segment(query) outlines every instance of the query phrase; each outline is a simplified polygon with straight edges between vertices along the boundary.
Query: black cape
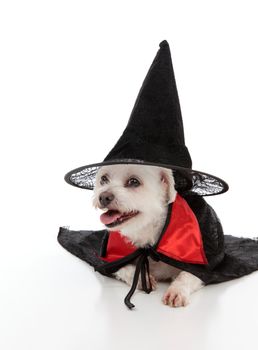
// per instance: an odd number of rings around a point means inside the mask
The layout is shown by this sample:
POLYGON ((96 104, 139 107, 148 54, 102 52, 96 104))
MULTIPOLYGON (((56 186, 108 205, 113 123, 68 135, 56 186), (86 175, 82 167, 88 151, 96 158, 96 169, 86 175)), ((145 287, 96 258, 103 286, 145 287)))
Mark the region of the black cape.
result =
POLYGON ((156 252, 155 246, 149 246, 145 248, 140 248, 132 254, 112 263, 107 263, 100 258, 105 250, 109 233, 105 230, 96 231, 86 230, 74 231, 64 227, 60 228, 58 236, 59 243, 67 250, 71 253, 90 264, 97 271, 104 275, 110 276, 119 269, 129 263, 136 262, 136 271, 132 288, 125 299, 126 305, 131 309, 134 305, 129 301, 137 285, 138 280, 140 273, 143 284, 143 289, 148 293, 152 290, 147 287, 145 274, 148 273, 148 257, 157 261, 161 261, 193 274, 202 280, 206 285, 231 280, 251 273, 258 270, 258 242, 257 238, 252 239, 235 237, 230 235, 224 235, 220 221, 212 207, 201 197, 196 195, 187 195, 182 198, 184 198, 197 218, 202 236, 204 250, 208 261, 207 265, 196 264, 181 262, 156 252))

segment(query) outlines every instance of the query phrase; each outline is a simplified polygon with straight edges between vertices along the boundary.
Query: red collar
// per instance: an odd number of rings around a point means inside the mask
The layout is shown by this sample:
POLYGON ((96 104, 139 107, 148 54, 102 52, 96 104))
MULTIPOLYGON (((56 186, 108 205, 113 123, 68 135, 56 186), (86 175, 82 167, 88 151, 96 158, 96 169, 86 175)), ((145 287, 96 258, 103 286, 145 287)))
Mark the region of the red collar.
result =
MULTIPOLYGON (((207 264, 208 262, 204 251, 201 232, 198 222, 193 212, 186 201, 181 196, 177 194, 176 199, 173 203, 172 211, 168 213, 170 220, 164 229, 156 249, 157 252, 162 254, 175 260, 187 263, 202 264, 207 264)), ((112 231, 109 235, 105 257, 101 257, 104 261, 111 262, 122 258, 132 253, 138 249, 124 236, 118 231, 112 231)))

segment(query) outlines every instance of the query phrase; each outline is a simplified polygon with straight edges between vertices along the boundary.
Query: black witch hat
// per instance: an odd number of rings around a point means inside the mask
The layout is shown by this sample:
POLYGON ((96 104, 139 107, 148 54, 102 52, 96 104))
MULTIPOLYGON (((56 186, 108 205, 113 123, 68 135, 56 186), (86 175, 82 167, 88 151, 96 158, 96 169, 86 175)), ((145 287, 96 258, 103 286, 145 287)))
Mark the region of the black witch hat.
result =
POLYGON ((65 175, 65 180, 70 184, 81 188, 90 189, 94 189, 94 184, 95 176, 99 168, 106 165, 119 164, 139 164, 163 167, 172 169, 175 180, 176 189, 180 193, 189 194, 191 193, 203 196, 219 194, 228 190, 228 186, 224 181, 217 177, 200 171, 192 170, 192 161, 188 150, 185 144, 183 124, 180 106, 174 74, 169 46, 166 40, 160 43, 160 48, 151 66, 143 83, 137 98, 128 123, 122 135, 116 144, 106 157, 103 162, 84 166, 73 170, 65 175))

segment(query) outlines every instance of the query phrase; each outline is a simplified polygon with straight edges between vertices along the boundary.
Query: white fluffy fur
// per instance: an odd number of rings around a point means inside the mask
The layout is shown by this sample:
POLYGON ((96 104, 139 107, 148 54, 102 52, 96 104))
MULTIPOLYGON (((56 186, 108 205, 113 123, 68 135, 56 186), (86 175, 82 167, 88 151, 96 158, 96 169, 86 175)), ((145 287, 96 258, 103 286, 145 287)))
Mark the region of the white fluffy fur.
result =
MULTIPOLYGON (((174 179, 171 170, 152 166, 127 164, 129 165, 117 165, 107 166, 100 168, 97 174, 93 200, 93 205, 97 208, 104 209, 115 209, 125 213, 132 211, 139 211, 139 214, 125 222, 110 230, 118 230, 138 247, 143 247, 148 244, 153 244, 157 241, 164 226, 167 214, 168 204, 174 201, 176 196, 176 191, 174 185, 174 179), (105 208, 102 207, 99 201, 99 197, 106 190, 114 195, 112 202, 105 208), (140 186, 136 187, 127 187, 126 182, 132 177, 137 178, 140 182, 140 186), (109 182, 101 185, 101 177, 104 175, 108 176, 109 182)), ((190 294, 199 289, 203 286, 202 280, 189 273, 160 262, 155 262, 150 259, 150 265, 151 281, 154 288, 156 287, 156 281, 172 279, 172 283, 167 290, 162 300, 164 304, 175 307, 188 305, 190 294)), ((135 265, 127 265, 115 273, 116 278, 122 280, 130 285, 131 284, 135 269, 135 265)))

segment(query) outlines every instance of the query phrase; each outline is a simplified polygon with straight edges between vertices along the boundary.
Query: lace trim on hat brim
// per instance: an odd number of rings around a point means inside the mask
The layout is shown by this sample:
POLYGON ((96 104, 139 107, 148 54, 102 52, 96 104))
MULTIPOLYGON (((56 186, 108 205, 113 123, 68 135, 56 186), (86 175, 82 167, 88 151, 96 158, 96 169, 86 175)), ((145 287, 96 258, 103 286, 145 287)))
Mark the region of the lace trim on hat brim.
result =
POLYGON ((65 181, 74 186, 85 189, 93 190, 94 188, 96 175, 100 167, 118 164, 139 164, 167 168, 172 170, 175 179, 176 189, 179 193, 186 194, 194 194, 202 196, 207 196, 220 194, 225 192, 229 189, 227 183, 223 180, 215 176, 199 171, 181 167, 160 163, 154 163, 131 159, 121 159, 123 160, 109 161, 104 161, 106 162, 92 164, 75 169, 69 172, 65 176, 65 181))

